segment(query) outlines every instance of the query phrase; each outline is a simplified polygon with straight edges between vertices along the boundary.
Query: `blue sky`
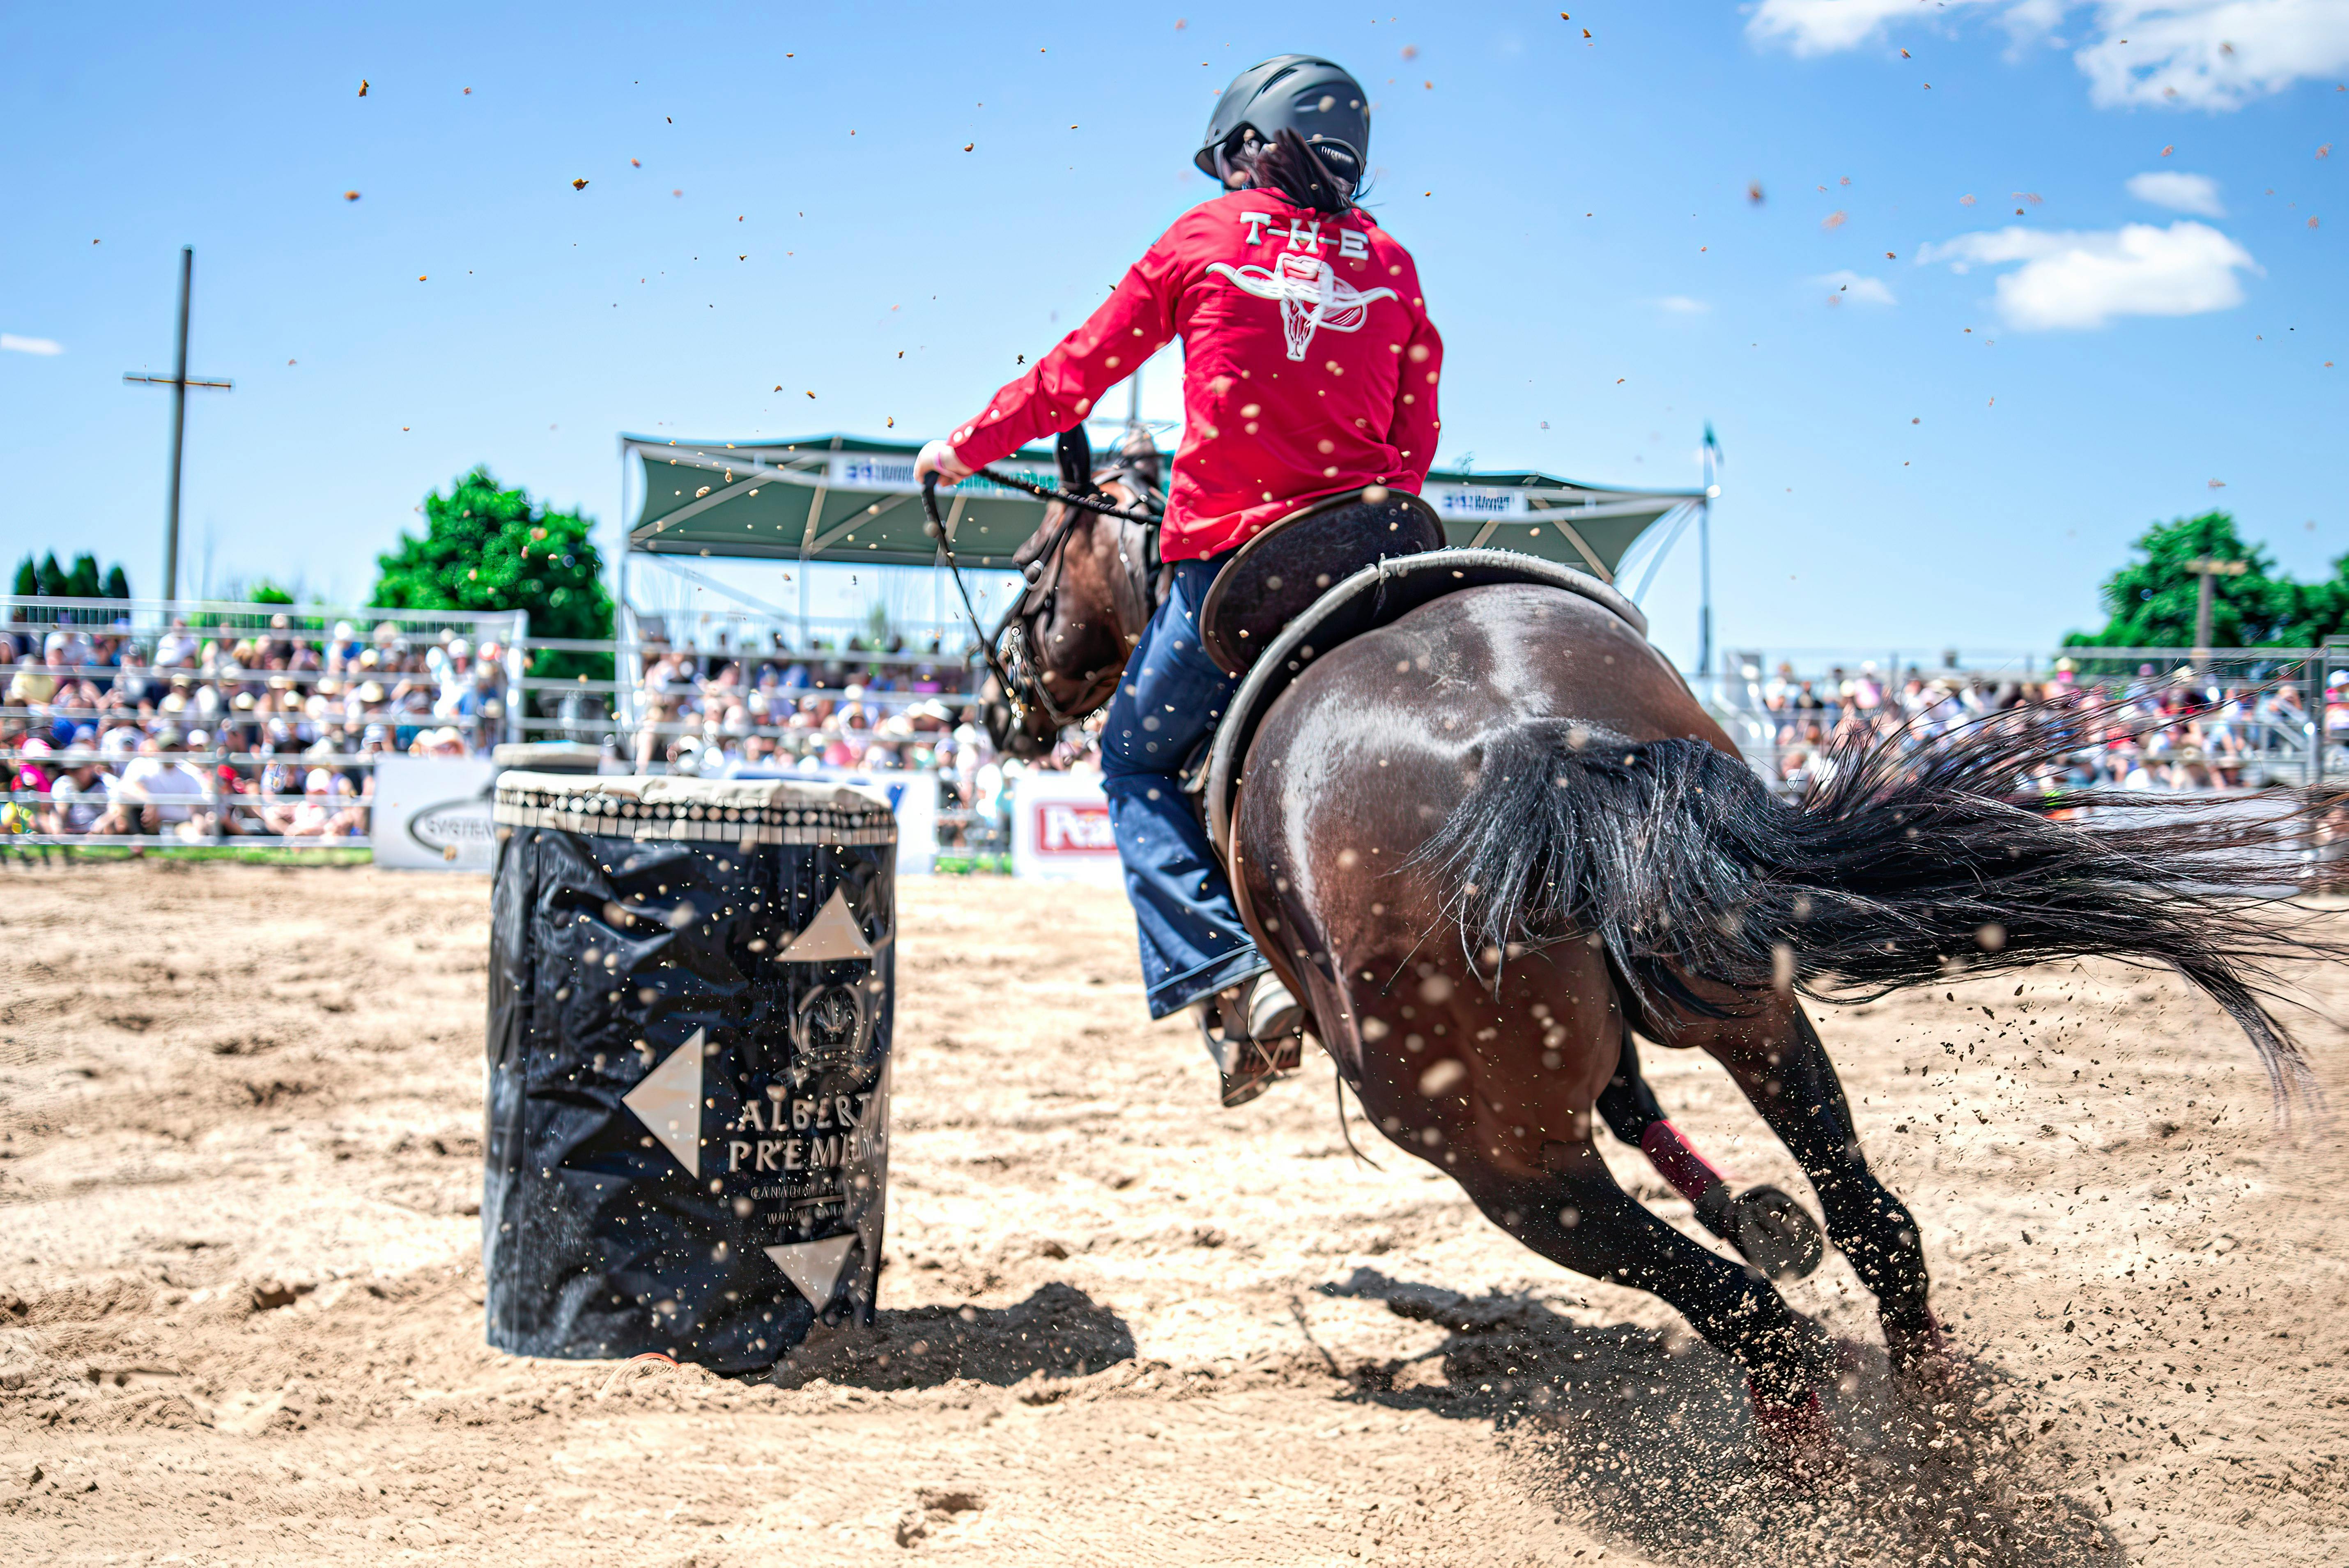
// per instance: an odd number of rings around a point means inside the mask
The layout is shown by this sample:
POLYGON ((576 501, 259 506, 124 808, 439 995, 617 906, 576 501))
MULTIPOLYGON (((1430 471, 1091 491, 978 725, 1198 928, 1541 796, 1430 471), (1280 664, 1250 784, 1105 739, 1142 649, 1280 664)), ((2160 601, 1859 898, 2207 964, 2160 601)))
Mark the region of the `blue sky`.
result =
MULTIPOLYGON (((267 575, 354 597, 424 492, 475 462, 617 528, 619 430, 693 436, 944 431, 1077 321, 1169 219, 1210 192, 1186 163, 1219 87, 1258 57, 1301 48, 1348 63, 1376 99, 1371 207, 1417 255, 1448 350, 1444 457, 1630 485, 1691 483, 1706 418, 1727 452, 1713 555, 1721 640, 1731 647, 2027 649, 2097 620, 2093 589, 2148 521, 2225 504, 2291 568, 2312 575, 2349 546, 2338 469, 2349 353, 2339 186, 2349 161, 2349 5, 2341 0, 2064 4, 2060 0, 1764 0, 1757 5, 1426 6, 1422 9, 1175 5, 1157 8, 813 6, 10 7, 1 17, 0 554, 93 548, 149 592, 159 577, 168 397, 119 377, 168 367, 178 246, 198 249, 194 371, 234 378, 234 392, 192 395, 183 560, 189 584, 267 575)), ((1684 659, 1694 648, 1694 540, 1669 560, 1648 601, 1661 643, 1684 659)))

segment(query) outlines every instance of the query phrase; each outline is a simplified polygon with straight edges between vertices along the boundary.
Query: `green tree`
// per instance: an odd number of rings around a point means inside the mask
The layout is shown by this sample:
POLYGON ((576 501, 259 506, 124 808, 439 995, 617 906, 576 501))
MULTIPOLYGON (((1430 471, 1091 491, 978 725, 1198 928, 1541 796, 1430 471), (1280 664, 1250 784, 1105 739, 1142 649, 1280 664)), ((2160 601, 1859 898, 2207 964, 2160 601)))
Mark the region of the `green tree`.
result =
MULTIPOLYGON (((371 603, 389 608, 492 611, 528 610, 533 636, 600 640, 613 636, 614 607, 602 582, 600 556, 590 537, 593 522, 578 513, 556 511, 533 502, 524 490, 504 488, 481 466, 457 479, 447 496, 434 492, 425 498, 426 529, 421 538, 402 533, 397 548, 378 557, 379 576, 371 603)), ((610 656, 547 652, 537 657, 533 671, 544 679, 611 679, 610 656)))
POLYGON ((84 553, 76 557, 67 576, 67 595, 73 597, 92 598, 101 597, 102 581, 98 561, 94 555, 84 553))
POLYGON ((2145 557, 2123 566, 2104 583, 2098 596, 2110 618, 2100 632, 2067 634, 2065 646, 2189 648, 2194 645, 2200 576, 2189 564, 2201 556, 2248 562, 2249 569, 2240 576, 2214 577, 2210 642, 2213 647, 2292 645, 2292 635, 2305 618, 2307 588, 2276 573, 2271 556, 2240 538, 2230 514, 2214 512, 2150 527, 2133 545, 2145 557))
POLYGON ((45 596, 127 599, 131 597, 124 568, 118 563, 100 576, 97 557, 86 553, 77 557, 69 572, 59 567, 53 552, 38 564, 29 552, 20 562, 14 574, 12 596, 21 601, 45 596))
POLYGON ((2325 581, 2297 585, 2296 614, 2279 639, 2296 645, 2314 648, 2327 638, 2349 635, 2349 554, 2334 560, 2333 576, 2325 581))
POLYGON ((255 581, 246 592, 247 601, 255 604, 292 605, 296 602, 293 594, 276 585, 266 576, 255 581))

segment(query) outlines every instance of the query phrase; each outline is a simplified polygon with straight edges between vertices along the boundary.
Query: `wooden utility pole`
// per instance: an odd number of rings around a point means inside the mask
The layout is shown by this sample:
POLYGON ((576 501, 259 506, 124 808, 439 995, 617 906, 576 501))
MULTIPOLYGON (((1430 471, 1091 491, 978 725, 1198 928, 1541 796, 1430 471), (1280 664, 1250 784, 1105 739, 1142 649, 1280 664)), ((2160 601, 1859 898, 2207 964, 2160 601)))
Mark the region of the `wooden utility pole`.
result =
POLYGON ((2193 656, 2197 670, 2207 670, 2209 662, 2213 609, 2213 578, 2219 576, 2238 576, 2247 573, 2250 563, 2240 560, 2224 560, 2206 556, 2194 558, 2186 564, 2199 576, 2193 656))
POLYGON ((143 373, 125 373, 125 382, 170 386, 172 391, 172 413, 170 452, 170 475, 163 573, 163 597, 169 607, 178 602, 178 567, 186 390, 190 386, 233 390, 233 382, 227 379, 190 379, 188 372, 188 348, 192 269, 192 247, 182 247, 174 372, 170 378, 143 373))

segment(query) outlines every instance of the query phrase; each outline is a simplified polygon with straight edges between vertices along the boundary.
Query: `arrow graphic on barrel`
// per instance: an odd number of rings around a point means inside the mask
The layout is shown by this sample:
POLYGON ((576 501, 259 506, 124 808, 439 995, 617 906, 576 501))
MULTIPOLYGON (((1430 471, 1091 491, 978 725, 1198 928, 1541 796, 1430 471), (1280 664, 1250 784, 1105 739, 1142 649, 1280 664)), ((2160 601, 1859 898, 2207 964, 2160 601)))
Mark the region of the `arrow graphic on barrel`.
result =
POLYGON ((623 1098, 623 1102, 692 1175, 698 1177, 705 1032, 698 1028, 685 1043, 677 1048, 623 1098))
POLYGON ((767 1246, 762 1249, 808 1302, 820 1312, 830 1304, 850 1251, 860 1237, 855 1232, 812 1241, 767 1246))
POLYGON ((785 962, 811 962, 872 958, 874 950, 847 905, 841 888, 835 887, 831 896, 806 928, 799 933, 779 957, 785 962))

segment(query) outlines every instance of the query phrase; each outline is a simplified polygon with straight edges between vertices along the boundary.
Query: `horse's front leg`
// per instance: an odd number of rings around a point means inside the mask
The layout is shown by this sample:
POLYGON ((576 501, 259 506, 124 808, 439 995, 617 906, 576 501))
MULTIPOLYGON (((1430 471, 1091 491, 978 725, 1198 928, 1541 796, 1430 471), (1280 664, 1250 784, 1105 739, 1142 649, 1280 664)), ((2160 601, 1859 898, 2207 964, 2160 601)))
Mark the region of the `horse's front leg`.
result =
POLYGON ((1833 1241, 1876 1298, 1888 1346, 1896 1368, 1904 1372, 1941 1371, 1948 1353, 1928 1302, 1929 1279, 1920 1227, 1910 1211, 1869 1169, 1842 1086, 1817 1033, 1797 1002, 1774 994, 1752 1002, 1738 1017, 1689 1022, 1673 1044, 1701 1045, 1729 1071, 1754 1108, 1795 1157, 1814 1187, 1833 1241))

